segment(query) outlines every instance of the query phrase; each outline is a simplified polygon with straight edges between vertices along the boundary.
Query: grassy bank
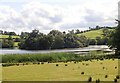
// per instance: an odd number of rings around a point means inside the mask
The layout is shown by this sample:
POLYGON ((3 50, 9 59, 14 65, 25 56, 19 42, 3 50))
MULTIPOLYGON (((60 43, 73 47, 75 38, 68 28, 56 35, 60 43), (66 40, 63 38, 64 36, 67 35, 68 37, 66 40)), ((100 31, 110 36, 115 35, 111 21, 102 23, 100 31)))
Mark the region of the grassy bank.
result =
POLYGON ((98 60, 108 59, 115 58, 119 58, 117 56, 110 54, 112 55, 104 55, 106 54, 102 55, 104 54, 100 55, 96 54, 96 55, 92 53, 84 55, 77 54, 71 53, 53 53, 39 54, 11 54, 1 55, 2 57, 2 63, 16 63, 31 62, 60 62, 75 61, 79 61, 77 62, 82 61, 86 61, 95 59, 98 60))

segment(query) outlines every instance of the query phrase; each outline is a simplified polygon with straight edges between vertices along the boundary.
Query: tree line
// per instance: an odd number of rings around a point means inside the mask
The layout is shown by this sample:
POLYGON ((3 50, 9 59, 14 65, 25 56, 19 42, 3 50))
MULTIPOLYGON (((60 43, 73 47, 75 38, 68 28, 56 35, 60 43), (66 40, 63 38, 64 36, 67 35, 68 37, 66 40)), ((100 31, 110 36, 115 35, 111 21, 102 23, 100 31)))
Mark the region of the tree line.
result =
POLYGON ((76 48, 88 46, 88 38, 84 36, 79 36, 75 34, 73 30, 68 32, 69 33, 63 32, 61 32, 57 30, 53 30, 48 33, 47 35, 40 32, 38 31, 40 30, 34 30, 30 33, 22 33, 20 37, 21 37, 21 42, 19 43, 19 47, 20 49, 33 50, 40 50, 51 49, 55 49, 70 48, 76 48))

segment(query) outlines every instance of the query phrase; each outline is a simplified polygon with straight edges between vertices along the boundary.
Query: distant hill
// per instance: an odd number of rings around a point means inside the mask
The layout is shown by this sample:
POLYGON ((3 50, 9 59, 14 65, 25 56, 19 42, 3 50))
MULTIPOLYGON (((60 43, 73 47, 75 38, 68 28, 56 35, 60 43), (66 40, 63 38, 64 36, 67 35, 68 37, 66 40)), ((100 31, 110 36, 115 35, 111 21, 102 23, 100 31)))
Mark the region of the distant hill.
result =
MULTIPOLYGON (((0 35, 0 39, 4 38, 2 39, 7 38, 10 36, 8 35, 0 35)), ((12 36, 12 38, 20 38, 20 36, 12 36)))
MULTIPOLYGON (((92 39, 94 39, 98 36, 103 37, 102 33, 103 35, 103 29, 99 29, 97 30, 93 30, 86 32, 78 34, 79 35, 84 35, 89 38, 92 39)), ((111 30, 115 30, 113 29, 108 29, 111 30)))

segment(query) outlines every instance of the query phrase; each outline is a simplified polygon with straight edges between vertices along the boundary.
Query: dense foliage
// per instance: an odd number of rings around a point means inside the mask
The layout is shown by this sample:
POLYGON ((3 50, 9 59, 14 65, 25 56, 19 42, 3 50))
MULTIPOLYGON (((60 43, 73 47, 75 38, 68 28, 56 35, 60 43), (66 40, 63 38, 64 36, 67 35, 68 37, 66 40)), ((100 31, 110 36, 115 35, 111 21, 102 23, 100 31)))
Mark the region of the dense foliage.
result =
POLYGON ((8 39, 4 39, 0 40, 0 48, 13 48, 14 44, 13 39, 10 35, 8 39))
POLYGON ((76 48, 81 47, 88 46, 88 41, 87 43, 88 39, 84 36, 78 36, 72 31, 68 31, 70 32, 66 34, 65 32, 63 33, 57 30, 53 30, 48 33, 47 35, 39 32, 38 30, 34 30, 30 33, 26 33, 26 36, 25 34, 21 34, 21 41, 19 45, 20 50, 21 49, 32 50, 36 50, 51 49, 55 49, 70 48, 76 48))
POLYGON ((116 50, 116 55, 120 55, 120 21, 118 20, 117 19, 118 24, 117 29, 116 27, 115 32, 112 33, 110 38, 109 45, 112 47, 110 48, 115 48, 116 50))

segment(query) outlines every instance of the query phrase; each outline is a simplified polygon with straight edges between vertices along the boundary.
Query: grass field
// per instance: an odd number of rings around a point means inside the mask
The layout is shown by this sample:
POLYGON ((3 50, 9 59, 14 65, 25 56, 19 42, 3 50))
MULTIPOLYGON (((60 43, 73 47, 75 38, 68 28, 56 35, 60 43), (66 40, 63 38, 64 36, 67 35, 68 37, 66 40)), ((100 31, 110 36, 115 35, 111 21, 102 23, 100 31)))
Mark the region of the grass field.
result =
MULTIPOLYGON (((0 38, 8 38, 10 36, 8 35, 0 35, 0 38)), ((20 36, 12 36, 12 38, 20 38, 20 36)))
POLYGON ((18 44, 21 42, 14 42, 14 47, 18 47, 18 44))
MULTIPOLYGON (((90 31, 80 34, 77 35, 84 35, 89 38, 94 39, 98 36, 101 37, 103 37, 102 33, 103 35, 103 29, 98 29, 100 30, 94 30, 90 31)), ((110 29, 108 30, 112 30, 114 29, 110 29)))
POLYGON ((22 64, 18 66, 16 66, 2 67, 2 79, 5 81, 28 81, 26 80, 33 81, 64 81, 87 81, 90 76, 91 76, 93 81, 97 80, 95 79, 100 79, 100 81, 114 81, 114 79, 118 73, 118 59, 112 60, 111 58, 110 60, 106 59, 106 60, 99 61, 95 60, 89 61, 84 61, 77 63, 72 62, 62 63, 64 62, 56 63, 47 63, 47 62, 43 64, 35 64, 29 63, 28 65, 24 65, 24 67, 22 64), (84 72, 84 74, 81 74, 81 72, 84 72), (106 77, 105 79, 105 75, 107 75, 106 77), (55 65, 58 64, 58 66, 55 65), (67 66, 64 65, 67 64, 67 66), (116 69, 114 68, 117 67, 116 69))

